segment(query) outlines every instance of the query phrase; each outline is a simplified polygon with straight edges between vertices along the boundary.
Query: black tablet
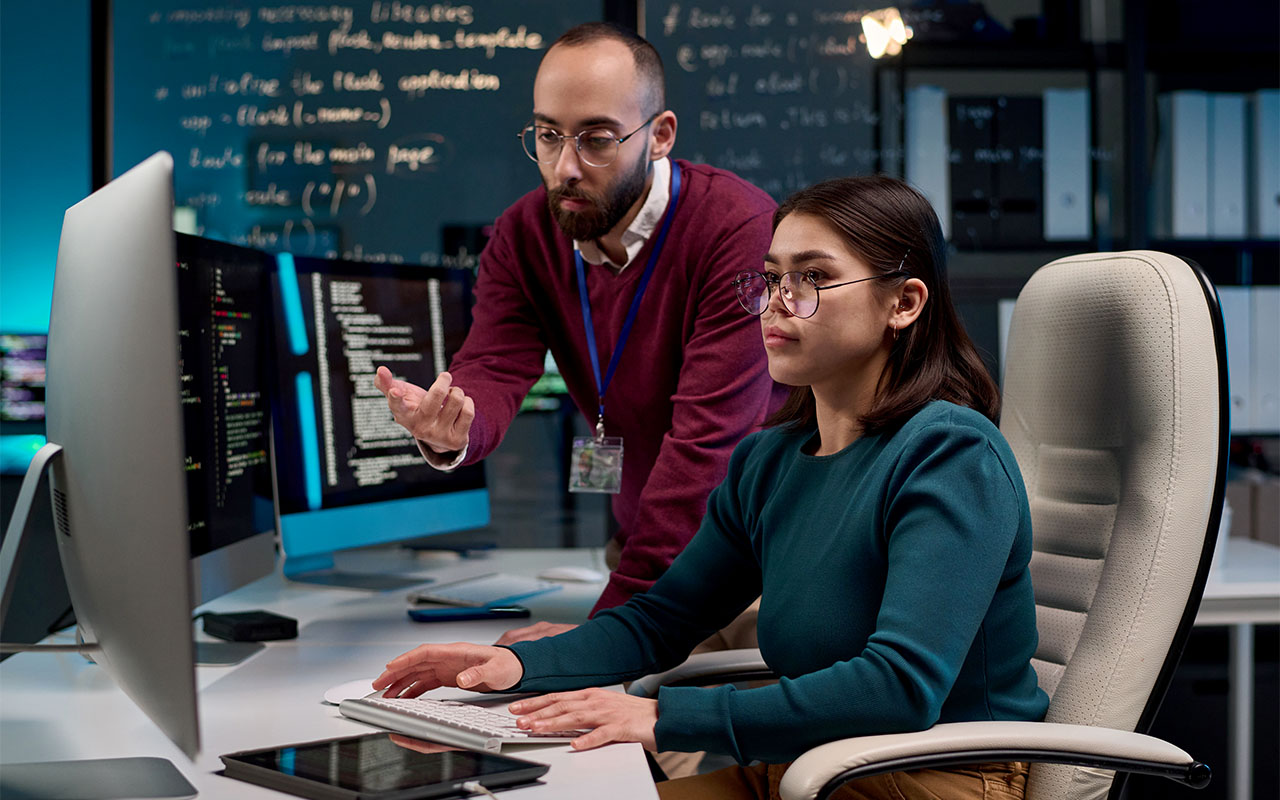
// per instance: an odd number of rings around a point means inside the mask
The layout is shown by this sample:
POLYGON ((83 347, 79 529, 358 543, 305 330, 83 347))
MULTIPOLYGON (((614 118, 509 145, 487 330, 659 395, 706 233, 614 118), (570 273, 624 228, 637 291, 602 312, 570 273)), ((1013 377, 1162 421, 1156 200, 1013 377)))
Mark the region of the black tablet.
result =
POLYGON ((223 755, 224 775, 288 793, 318 800, 410 800, 469 796, 462 784, 474 781, 493 790, 535 781, 549 769, 547 765, 485 752, 469 751, 395 734, 374 733, 362 735, 223 755))

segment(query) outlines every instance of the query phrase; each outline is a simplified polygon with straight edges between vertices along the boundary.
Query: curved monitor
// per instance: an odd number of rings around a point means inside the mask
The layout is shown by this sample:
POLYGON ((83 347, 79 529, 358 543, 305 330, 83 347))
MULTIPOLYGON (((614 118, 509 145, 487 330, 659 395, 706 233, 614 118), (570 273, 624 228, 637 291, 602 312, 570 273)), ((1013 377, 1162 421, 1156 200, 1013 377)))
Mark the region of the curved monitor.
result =
POLYGON ((273 282, 276 328, 275 472, 285 575, 295 578, 387 589, 398 582, 391 578, 363 580, 331 571, 335 551, 484 526, 490 518, 483 468, 479 464, 444 473, 426 464, 413 439, 392 418, 383 395, 372 385, 376 366, 385 365, 398 377, 428 387, 461 345, 470 323, 472 273, 468 270, 317 259, 280 254, 273 282))

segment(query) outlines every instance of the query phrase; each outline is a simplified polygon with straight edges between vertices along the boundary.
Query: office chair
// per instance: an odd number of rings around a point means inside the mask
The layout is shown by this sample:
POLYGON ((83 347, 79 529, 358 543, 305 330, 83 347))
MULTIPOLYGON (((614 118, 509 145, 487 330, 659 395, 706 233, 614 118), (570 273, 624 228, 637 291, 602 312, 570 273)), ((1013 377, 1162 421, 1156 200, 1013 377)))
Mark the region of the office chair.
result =
MULTIPOLYGON (((1209 769, 1172 744, 1147 736, 1198 610, 1220 521, 1229 433, 1224 333, 1216 292, 1200 267, 1164 253, 1134 251, 1078 255, 1057 260, 1036 271, 1016 301, 1008 342, 1001 427, 1022 468, 1033 517, 1034 552, 1031 563, 1040 641, 1032 664, 1051 702, 1044 722, 985 721, 939 724, 925 731, 851 738, 820 745, 799 757, 782 778, 781 793, 785 799, 826 798, 847 780, 888 772, 990 761, 1031 761, 1027 800, 1079 800, 1119 796, 1126 772, 1161 775, 1198 788, 1208 783, 1209 769)), ((769 671, 756 650, 702 654, 669 671, 634 682, 631 693, 655 697, 660 686, 719 683, 759 677, 769 671)))

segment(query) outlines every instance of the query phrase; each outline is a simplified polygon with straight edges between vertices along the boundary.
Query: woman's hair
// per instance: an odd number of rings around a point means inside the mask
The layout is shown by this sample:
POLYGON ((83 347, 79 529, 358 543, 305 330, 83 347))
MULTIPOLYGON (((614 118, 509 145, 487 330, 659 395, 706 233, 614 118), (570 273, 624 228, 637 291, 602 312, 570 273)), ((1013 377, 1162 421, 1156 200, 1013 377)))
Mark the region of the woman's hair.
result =
MULTIPOLYGON (((789 214, 803 214, 823 220, 844 239, 849 249, 881 275, 901 270, 907 274, 874 281, 872 290, 886 297, 910 278, 918 278, 928 287, 928 297, 921 315, 894 341, 871 408, 860 420, 865 434, 898 428, 931 400, 943 400, 975 409, 997 423, 1000 405, 999 391, 955 312, 946 278, 945 245, 938 218, 926 199, 903 181, 886 176, 864 176, 829 180, 796 192, 774 212, 773 229, 789 214)), ((794 387, 785 404, 768 419, 767 424, 805 427, 815 420, 815 401, 810 387, 794 387)))

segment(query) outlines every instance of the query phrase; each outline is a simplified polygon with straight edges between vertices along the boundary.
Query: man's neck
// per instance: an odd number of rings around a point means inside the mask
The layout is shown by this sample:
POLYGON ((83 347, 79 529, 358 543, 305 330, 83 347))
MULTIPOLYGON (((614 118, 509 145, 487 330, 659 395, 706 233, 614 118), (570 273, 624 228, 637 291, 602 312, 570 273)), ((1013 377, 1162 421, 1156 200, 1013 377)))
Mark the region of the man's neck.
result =
POLYGON ((613 264, 626 264, 627 258, 627 253, 622 241, 623 235, 632 224, 647 200, 649 192, 652 186, 654 171, 650 168, 646 177, 644 189, 623 218, 619 220, 612 229, 595 241, 597 245, 613 264))

